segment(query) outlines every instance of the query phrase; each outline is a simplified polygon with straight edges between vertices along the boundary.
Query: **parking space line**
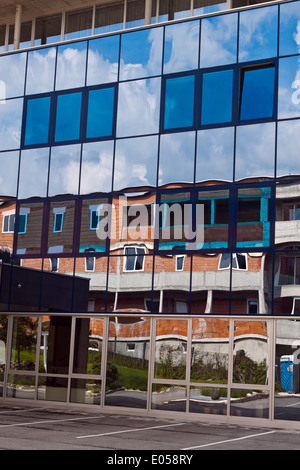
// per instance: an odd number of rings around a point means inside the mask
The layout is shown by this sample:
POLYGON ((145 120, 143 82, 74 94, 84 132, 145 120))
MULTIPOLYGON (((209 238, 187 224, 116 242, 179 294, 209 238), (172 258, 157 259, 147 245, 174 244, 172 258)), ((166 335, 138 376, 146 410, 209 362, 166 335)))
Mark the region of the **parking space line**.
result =
POLYGON ((270 431, 262 433, 254 434, 237 438, 220 441, 200 445, 186 448, 180 450, 193 450, 202 448, 212 446, 218 445, 226 443, 231 443, 231 442, 243 440, 253 438, 260 436, 271 434, 276 432, 278 431, 272 430, 274 431, 270 431))
POLYGON ((172 424, 164 425, 148 427, 144 428, 128 429, 126 430, 116 431, 105 433, 89 435, 82 436, 78 436, 75 438, 80 439, 89 438, 106 436, 133 432, 150 430, 178 426, 180 426, 188 423, 174 423, 172 424))
POLYGON ((21 423, 7 424, 3 424, 5 425, 0 424, 0 430, 1 428, 14 427, 27 426, 45 424, 50 423, 50 424, 54 423, 58 423, 71 421, 86 420, 95 419, 99 419, 103 417, 99 415, 100 416, 93 416, 89 417, 85 416, 85 417, 70 418, 60 419, 44 420, 29 422, 21 423))

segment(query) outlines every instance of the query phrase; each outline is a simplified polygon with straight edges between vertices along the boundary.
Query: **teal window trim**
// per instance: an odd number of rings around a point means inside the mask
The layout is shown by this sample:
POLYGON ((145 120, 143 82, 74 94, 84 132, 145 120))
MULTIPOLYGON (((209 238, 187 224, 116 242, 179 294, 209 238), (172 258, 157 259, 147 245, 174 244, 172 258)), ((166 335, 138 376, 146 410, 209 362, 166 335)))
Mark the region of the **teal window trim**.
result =
POLYGON ((19 214, 18 227, 18 234, 25 234, 27 229, 27 214, 19 214))

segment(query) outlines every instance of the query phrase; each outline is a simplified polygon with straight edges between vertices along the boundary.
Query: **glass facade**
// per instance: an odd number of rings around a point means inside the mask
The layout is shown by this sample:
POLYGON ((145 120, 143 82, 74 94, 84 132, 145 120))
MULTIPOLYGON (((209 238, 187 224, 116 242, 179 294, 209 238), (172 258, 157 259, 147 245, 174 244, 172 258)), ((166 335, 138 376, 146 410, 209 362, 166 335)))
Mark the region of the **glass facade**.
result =
POLYGON ((195 17, 206 12, 203 2, 194 1, 194 17, 188 2, 180 1, 167 10, 161 1, 152 13, 152 25, 145 26, 144 2, 127 1, 126 16, 120 3, 112 11, 105 5, 65 15, 64 44, 57 43, 59 16, 36 20, 35 48, 0 54, 0 159, 6 172, 0 178, 0 259, 1 275, 0 306, 3 313, 4 353, 9 359, 3 363, 4 396, 8 398, 25 397, 32 399, 154 410, 162 410, 249 418, 289 420, 288 415, 276 411, 279 393, 287 393, 283 372, 285 355, 294 358, 294 393, 299 393, 295 350, 298 332, 288 328, 300 313, 299 266, 300 227, 299 120, 300 113, 298 25, 300 10, 298 1, 195 17), (28 381, 28 396, 22 389, 22 380, 28 381), (250 397, 253 405, 244 406, 244 396, 250 397))

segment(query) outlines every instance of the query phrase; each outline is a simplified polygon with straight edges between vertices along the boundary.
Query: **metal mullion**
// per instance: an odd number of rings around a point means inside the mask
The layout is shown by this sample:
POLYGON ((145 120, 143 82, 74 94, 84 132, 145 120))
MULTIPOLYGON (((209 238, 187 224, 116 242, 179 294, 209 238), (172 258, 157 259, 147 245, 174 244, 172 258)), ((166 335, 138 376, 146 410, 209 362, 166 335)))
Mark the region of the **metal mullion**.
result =
POLYGON ((150 329, 150 338, 149 357, 148 368, 147 397, 147 412, 151 411, 152 393, 152 387, 155 379, 154 378, 154 370, 155 354, 156 326, 156 318, 151 316, 150 321, 151 322, 150 329))
POLYGON ((72 378, 72 374, 74 359, 74 352, 76 325, 76 317, 72 315, 71 330, 70 339, 69 360, 68 378, 67 395, 67 403, 70 403, 71 383, 72 378))
POLYGON ((234 336, 234 319, 230 319, 229 322, 229 333, 228 352, 229 356, 228 357, 228 372, 227 393, 227 417, 230 416, 230 401, 232 384, 233 372, 233 358, 234 336))
POLYGON ((102 409, 105 405, 105 398, 106 376, 107 356, 108 346, 109 324, 109 319, 110 317, 108 315, 103 318, 103 332, 102 345, 101 366, 101 387, 100 406, 102 409))

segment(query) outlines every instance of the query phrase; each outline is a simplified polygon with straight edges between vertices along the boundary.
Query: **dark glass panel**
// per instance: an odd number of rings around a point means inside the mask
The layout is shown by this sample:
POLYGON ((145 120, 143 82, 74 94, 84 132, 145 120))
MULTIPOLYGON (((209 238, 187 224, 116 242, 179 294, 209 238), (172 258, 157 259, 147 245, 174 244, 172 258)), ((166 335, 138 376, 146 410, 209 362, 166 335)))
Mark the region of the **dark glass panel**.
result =
POLYGON ((113 132, 114 108, 114 100, 115 88, 102 88, 104 89, 92 90, 89 91, 88 105, 87 122, 86 138, 98 138, 111 136, 113 132))
POLYGON ((195 81, 195 75, 185 76, 166 79, 165 105, 164 114, 164 129, 170 129, 188 127, 192 127, 194 123, 194 103, 195 81))
POLYGON ((44 144, 48 143, 49 137, 50 108, 51 106, 51 96, 39 98, 31 99, 27 101, 26 123, 24 145, 31 145, 44 144))
POLYGON ((274 97, 275 75, 275 67, 266 67, 268 68, 250 69, 246 69, 242 71, 242 82, 241 97, 240 118, 242 120, 247 120, 269 118, 273 117, 274 109, 274 97))
POLYGON ((60 142, 67 141, 78 140, 80 136, 81 112, 82 93, 69 93, 71 94, 58 95, 57 100, 56 120, 55 133, 55 142, 60 142))
POLYGON ((202 102, 201 125, 213 124, 231 122, 232 118, 233 90, 233 70, 228 70, 224 71, 216 72, 205 74, 203 76, 202 102))

